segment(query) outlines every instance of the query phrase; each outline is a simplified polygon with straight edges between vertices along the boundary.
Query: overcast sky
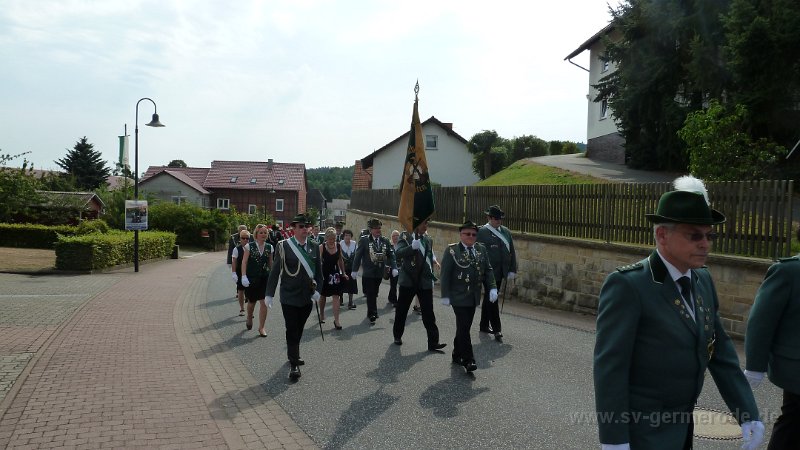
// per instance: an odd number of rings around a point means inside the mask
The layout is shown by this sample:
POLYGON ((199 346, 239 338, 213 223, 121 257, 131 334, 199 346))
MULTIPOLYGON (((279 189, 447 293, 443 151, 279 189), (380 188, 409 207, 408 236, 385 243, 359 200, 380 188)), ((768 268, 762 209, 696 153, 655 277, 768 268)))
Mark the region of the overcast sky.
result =
MULTIPOLYGON (((431 116, 454 124, 454 130, 466 139, 483 130, 492 128, 505 138, 529 134, 545 139, 585 142, 588 73, 564 61, 564 57, 609 22, 608 6, 605 0, 507 1, 406 1, 292 0, 288 1, 4 0, 0 9, 0 153, 32 152, 25 156, 39 168, 49 169, 84 135, 113 167, 118 151, 118 138, 127 123, 133 167, 135 108, 140 97, 153 98, 165 128, 145 127, 154 112, 152 102, 139 103, 139 170, 181 159, 191 166, 208 167, 213 159, 306 163, 306 167, 349 166, 409 130, 416 79, 420 84, 420 115, 423 121, 431 116)), ((574 60, 588 68, 588 51, 574 60)))

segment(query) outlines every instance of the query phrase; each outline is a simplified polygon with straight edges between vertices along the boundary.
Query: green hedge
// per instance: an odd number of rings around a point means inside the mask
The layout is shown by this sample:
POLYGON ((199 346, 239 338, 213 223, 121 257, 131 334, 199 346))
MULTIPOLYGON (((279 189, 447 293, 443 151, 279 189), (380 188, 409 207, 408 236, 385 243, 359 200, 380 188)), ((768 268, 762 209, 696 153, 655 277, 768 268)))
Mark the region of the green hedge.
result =
POLYGON ((11 247, 45 249, 53 249, 58 239, 58 235, 71 236, 78 234, 78 228, 74 226, 64 225, 13 224, 4 223, 0 223, 0 247, 11 247))
MULTIPOLYGON (((133 262, 134 232, 112 231, 106 234, 93 233, 80 236, 60 236, 55 246, 56 256, 56 268, 62 270, 75 270, 82 271, 99 269, 133 262)), ((144 231, 139 233, 139 261, 169 257, 172 253, 176 238, 175 233, 165 232, 144 231)))

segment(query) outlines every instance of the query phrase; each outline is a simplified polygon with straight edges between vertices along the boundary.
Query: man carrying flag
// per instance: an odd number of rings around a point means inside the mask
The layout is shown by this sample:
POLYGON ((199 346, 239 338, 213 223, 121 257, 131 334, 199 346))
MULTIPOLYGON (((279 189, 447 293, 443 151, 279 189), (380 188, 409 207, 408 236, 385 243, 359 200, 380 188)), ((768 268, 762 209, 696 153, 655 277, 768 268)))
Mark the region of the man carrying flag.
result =
MULTIPOLYGON (((434 204, 418 112, 418 98, 415 98, 408 148, 402 175, 400 207, 398 213, 399 220, 406 231, 401 234, 396 253, 400 270, 399 283, 399 295, 393 330, 395 345, 401 345, 408 311, 414 296, 419 297, 423 323, 426 329, 428 340, 428 351, 439 352, 447 345, 439 342, 439 333, 433 309, 432 296, 435 278, 432 267, 433 257, 432 240, 425 234, 429 217, 434 213, 434 204)), ((415 88, 415 95, 419 89, 418 83, 415 88)))

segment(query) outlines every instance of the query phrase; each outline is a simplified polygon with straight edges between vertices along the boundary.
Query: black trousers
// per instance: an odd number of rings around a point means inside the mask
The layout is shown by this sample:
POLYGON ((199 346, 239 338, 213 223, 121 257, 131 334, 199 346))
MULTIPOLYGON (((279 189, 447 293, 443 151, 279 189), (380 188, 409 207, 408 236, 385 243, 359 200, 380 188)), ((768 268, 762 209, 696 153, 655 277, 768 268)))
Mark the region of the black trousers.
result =
POLYGON ((456 320, 456 334, 454 340, 454 345, 453 356, 462 358, 465 361, 475 361, 471 342, 470 331, 474 317, 476 308, 473 306, 466 307, 452 306, 456 320))
POLYGON ((433 291, 430 289, 421 289, 414 287, 405 287, 401 285, 399 288, 399 297, 395 312, 395 319, 393 327, 393 334, 395 339, 399 339, 403 337, 408 311, 415 295, 419 297, 422 314, 422 321, 427 333, 428 348, 439 344, 439 333, 433 309, 433 291))
POLYGON ((394 304, 398 302, 397 289, 398 285, 399 275, 396 277, 390 277, 389 281, 390 281, 390 288, 388 295, 388 301, 394 304))
POLYGON ((281 307, 285 322, 286 330, 287 353, 288 359, 291 365, 297 365, 300 358, 299 347, 305 325, 308 318, 313 307, 312 303, 301 307, 284 304, 282 302, 281 307))
POLYGON ((786 390, 783 390, 783 403, 781 407, 781 413, 774 425, 770 441, 767 450, 782 450, 797 449, 800 444, 800 395, 786 390))
MULTIPOLYGON (((480 329, 486 329, 491 325, 492 331, 499 333, 501 332, 501 326, 499 308, 499 300, 493 303, 489 301, 489 295, 490 287, 485 282, 484 287, 484 294, 482 302, 480 324, 480 329)), ((501 284, 504 277, 499 271, 495 275, 496 286, 498 290, 501 288, 501 284)))
POLYGON ((367 303, 367 317, 377 316, 377 298, 382 278, 362 277, 362 288, 366 297, 367 303))

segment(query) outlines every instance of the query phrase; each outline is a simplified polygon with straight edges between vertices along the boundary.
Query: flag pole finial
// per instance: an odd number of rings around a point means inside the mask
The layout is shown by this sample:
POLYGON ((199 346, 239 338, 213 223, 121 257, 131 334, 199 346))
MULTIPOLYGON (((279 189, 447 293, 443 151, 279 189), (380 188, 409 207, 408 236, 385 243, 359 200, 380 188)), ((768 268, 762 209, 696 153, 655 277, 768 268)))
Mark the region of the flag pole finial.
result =
POLYGON ((418 80, 417 79, 414 90, 415 94, 415 101, 418 100, 419 84, 418 80))

